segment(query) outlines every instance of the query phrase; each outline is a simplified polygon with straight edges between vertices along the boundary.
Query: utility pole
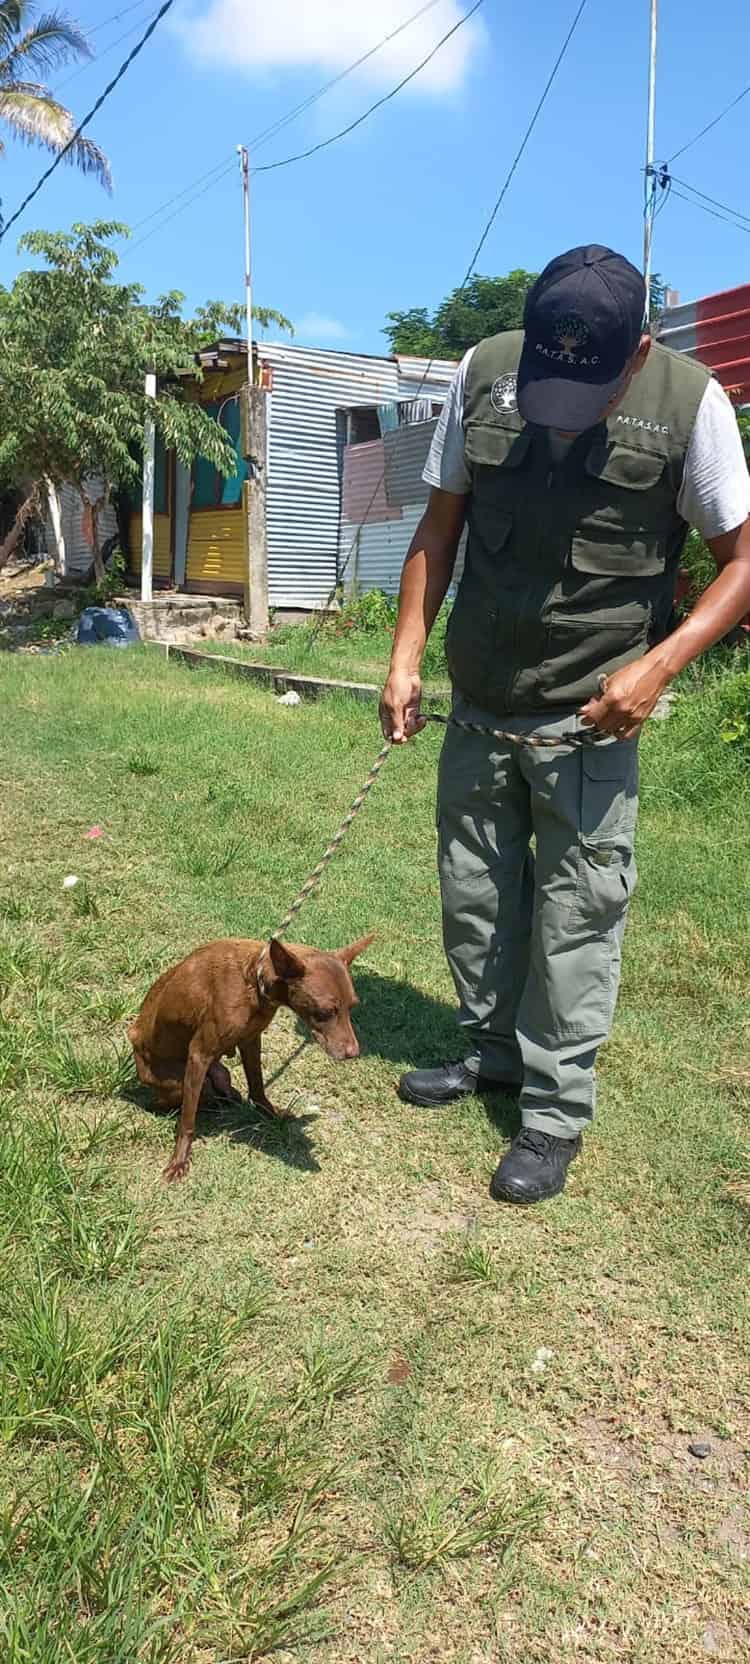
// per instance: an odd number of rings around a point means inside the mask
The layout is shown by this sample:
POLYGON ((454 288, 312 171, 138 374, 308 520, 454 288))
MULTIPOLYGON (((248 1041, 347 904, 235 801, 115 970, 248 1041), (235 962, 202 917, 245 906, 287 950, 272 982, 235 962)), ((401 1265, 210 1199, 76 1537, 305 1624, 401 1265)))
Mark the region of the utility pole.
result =
POLYGON ((656 198, 656 178, 654 170, 655 148, 655 110, 658 0, 650 0, 648 103, 646 149, 643 264, 646 287, 646 322, 650 322, 651 310, 651 280, 653 227, 656 198))
POLYGON ((248 468, 248 478, 244 499, 247 540, 247 557, 244 590, 244 610, 251 637, 259 639, 266 635, 269 625, 266 525, 266 417, 265 390, 255 386, 253 358, 252 289, 249 155, 246 147, 238 146, 243 191, 247 357, 246 426, 247 435, 245 448, 248 468))
MULTIPOLYGON (((155 497, 155 427, 153 416, 146 417, 144 437, 143 493, 142 510, 142 548, 141 601, 150 603, 153 598, 154 501, 155 497)), ((157 387, 155 373, 148 372, 145 379, 145 393, 147 399, 155 400, 157 387)))

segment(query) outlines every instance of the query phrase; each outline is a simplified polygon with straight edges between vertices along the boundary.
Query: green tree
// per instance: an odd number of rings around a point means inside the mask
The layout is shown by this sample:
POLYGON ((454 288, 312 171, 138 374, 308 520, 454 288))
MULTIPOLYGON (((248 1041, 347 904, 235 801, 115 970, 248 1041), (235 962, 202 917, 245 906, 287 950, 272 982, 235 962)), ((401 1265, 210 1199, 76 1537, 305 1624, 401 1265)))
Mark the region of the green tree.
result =
MULTIPOLYGON (((246 328, 246 311, 244 303, 229 303, 213 300, 196 309, 192 323, 200 336, 200 346, 209 346, 224 336, 244 336, 246 328)), ((294 335, 294 326, 286 316, 275 309, 256 305, 253 309, 253 319, 265 330, 274 325, 283 332, 294 335)))
POLYGON ((0 291, 0 407, 4 413, 0 438, 0 484, 24 482, 24 499, 0 554, 0 567, 29 518, 55 506, 60 485, 73 481, 87 501, 87 482, 94 477, 104 481, 104 496, 92 504, 96 580, 104 577, 98 534, 98 517, 111 492, 136 483, 145 422, 151 416, 164 442, 188 467, 200 453, 226 475, 236 472, 235 453, 221 426, 195 402, 186 401, 179 373, 192 366, 199 333, 179 315, 178 296, 166 296, 154 306, 144 304, 139 284, 120 284, 113 279, 118 260, 110 242, 128 229, 115 223, 99 222, 89 226, 76 224, 69 233, 30 232, 19 245, 43 261, 43 267, 20 273, 10 290, 0 291), (161 382, 158 399, 150 401, 145 394, 145 373, 155 370, 161 382))
MULTIPOLYGON (((383 332, 388 338, 393 353, 431 358, 458 359, 477 342, 495 334, 522 327, 526 296, 537 275, 521 269, 515 269, 503 277, 492 278, 476 276, 462 289, 456 289, 442 301, 432 315, 424 306, 389 313, 383 332)), ((651 300, 652 316, 655 320, 664 308, 667 284, 658 272, 651 279, 651 300)))
MULTIPOLYGON (((74 21, 64 13, 52 11, 41 15, 34 0, 0 0, 0 122, 24 143, 37 145, 58 154, 71 139, 77 123, 70 111, 56 100, 48 87, 39 79, 72 60, 92 56, 87 40, 74 21)), ((109 163, 101 149, 89 138, 80 136, 65 157, 83 172, 95 175, 109 190, 111 183, 109 163)), ((6 147, 0 137, 0 156, 6 147)))
POLYGON ((384 330, 393 353, 430 357, 457 359, 480 340, 497 333, 522 327, 525 298, 537 275, 521 269, 516 269, 502 277, 474 276, 464 288, 455 289, 442 301, 431 316, 426 307, 388 313, 384 330))

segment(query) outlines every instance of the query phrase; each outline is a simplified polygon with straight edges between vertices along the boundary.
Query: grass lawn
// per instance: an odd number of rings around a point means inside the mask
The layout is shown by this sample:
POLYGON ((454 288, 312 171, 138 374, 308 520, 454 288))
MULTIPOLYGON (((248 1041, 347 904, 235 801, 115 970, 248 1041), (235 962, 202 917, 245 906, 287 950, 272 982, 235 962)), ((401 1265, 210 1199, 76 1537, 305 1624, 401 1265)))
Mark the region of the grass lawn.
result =
MULTIPOLYGON (((281 627, 271 631, 265 642, 248 644, 239 642, 215 640, 197 641, 191 644, 207 652, 246 659, 252 662, 275 667, 299 674, 335 680, 354 681, 382 685, 388 668, 393 637, 385 632, 343 634, 339 636, 324 628, 317 636, 309 625, 281 627)), ((447 678, 444 674, 442 681, 447 687, 447 678)))
MULTIPOLYGON (((209 652, 235 657, 309 676, 382 685, 386 677, 392 648, 396 606, 375 590, 345 609, 340 616, 326 620, 314 613, 308 621, 295 625, 281 625, 273 629, 264 643, 246 644, 217 640, 194 643, 209 652), (371 608, 374 600, 376 611, 374 618, 371 608)), ((449 698, 449 678, 443 650, 444 633, 447 614, 444 610, 427 648, 424 663, 424 682, 427 693, 449 698)))
POLYGON ((748 1471, 748 1183, 750 772, 741 745, 721 744, 718 690, 710 683, 646 735, 639 869, 616 1033, 601 1059, 599 1121, 561 1199, 526 1213, 496 1206, 487 1183, 515 1116, 502 1097, 430 1114, 402 1106, 393 1089, 401 1068, 456 1054, 451 988, 440 945, 433 825, 436 732, 395 753, 300 927, 304 939, 332 948, 375 928, 378 940, 355 968, 363 1059, 336 1067, 280 1017, 266 1039, 267 1077, 296 1118, 278 1126, 233 1105, 201 1117, 191 1177, 182 1187, 159 1184, 174 1132, 134 1086, 123 1030, 154 976, 203 939, 271 931, 349 804, 380 744, 374 710, 336 700, 286 709, 254 687, 165 663, 156 653, 100 651, 4 657, 0 898, 0 1226, 5 1272, 0 1289, 0 1656, 5 1664, 214 1664, 268 1657, 312 1664, 683 1664, 750 1657, 748 1471))

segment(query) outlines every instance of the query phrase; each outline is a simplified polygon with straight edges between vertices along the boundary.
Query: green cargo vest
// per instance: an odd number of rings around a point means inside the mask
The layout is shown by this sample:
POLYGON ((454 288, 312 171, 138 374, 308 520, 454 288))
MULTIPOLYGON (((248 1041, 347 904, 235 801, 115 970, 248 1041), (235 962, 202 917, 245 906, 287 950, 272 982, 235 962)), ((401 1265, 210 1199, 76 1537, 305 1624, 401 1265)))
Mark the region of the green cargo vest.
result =
POLYGON ((676 508, 689 439, 709 375, 703 367, 656 344, 610 419, 578 437, 560 466, 553 466, 546 430, 523 424, 515 403, 515 380, 523 339, 522 332, 509 332, 481 342, 468 368, 464 413, 466 457, 471 474, 465 566, 447 633, 446 651, 453 684, 471 701, 497 714, 574 709, 598 690, 598 678, 638 658, 670 630, 679 557, 688 528, 676 508))

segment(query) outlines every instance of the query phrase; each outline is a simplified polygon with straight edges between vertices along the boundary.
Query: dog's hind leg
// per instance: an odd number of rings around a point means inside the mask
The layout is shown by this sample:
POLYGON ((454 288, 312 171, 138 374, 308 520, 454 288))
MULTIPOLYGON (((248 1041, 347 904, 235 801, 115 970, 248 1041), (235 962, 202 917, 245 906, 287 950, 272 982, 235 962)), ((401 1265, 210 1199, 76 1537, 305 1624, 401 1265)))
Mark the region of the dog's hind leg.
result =
POLYGON ((189 1168, 197 1112, 205 1079, 213 1058, 200 1034, 195 1034, 191 1042, 184 1079, 182 1107, 173 1158, 164 1171, 164 1178, 168 1183, 184 1178, 189 1168))
POLYGON ((241 1103, 243 1098, 233 1085, 230 1073, 224 1064, 219 1061, 214 1061, 209 1067, 207 1074, 207 1082, 217 1095, 232 1102, 241 1103))

